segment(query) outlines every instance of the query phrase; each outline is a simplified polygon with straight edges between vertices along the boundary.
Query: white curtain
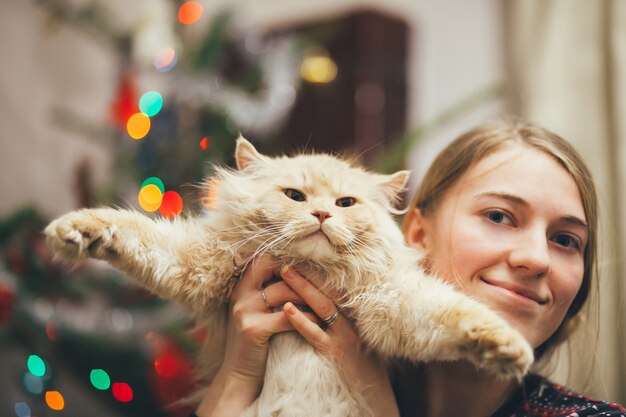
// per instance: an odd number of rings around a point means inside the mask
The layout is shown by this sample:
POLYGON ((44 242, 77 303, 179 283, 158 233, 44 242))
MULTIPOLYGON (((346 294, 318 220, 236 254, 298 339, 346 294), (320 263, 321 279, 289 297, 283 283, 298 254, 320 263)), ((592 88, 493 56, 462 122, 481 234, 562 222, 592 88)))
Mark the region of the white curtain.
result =
POLYGON ((504 0, 507 63, 512 111, 565 137, 579 150, 593 172, 600 197, 601 231, 599 293, 593 301, 598 303, 572 341, 570 349, 562 348, 552 378, 599 398, 625 404, 626 397, 626 265, 626 0, 504 0))

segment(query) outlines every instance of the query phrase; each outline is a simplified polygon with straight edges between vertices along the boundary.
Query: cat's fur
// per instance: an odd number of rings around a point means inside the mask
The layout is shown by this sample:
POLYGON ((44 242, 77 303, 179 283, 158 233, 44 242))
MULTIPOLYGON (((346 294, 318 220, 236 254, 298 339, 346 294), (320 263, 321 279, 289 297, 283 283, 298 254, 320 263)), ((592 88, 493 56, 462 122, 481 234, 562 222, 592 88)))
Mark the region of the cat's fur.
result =
MULTIPOLYGON (((489 309, 426 273, 418 266, 419 255, 405 244, 403 237, 390 215, 395 200, 404 187, 408 176, 406 170, 388 176, 371 173, 334 157, 321 154, 271 158, 258 153, 250 143, 241 137, 236 150, 237 170, 218 169, 215 179, 219 182, 217 204, 203 216, 172 220, 152 219, 134 211, 105 208, 81 210, 67 214, 52 222, 45 230, 49 245, 59 257, 75 261, 90 257, 106 260, 137 282, 159 296, 173 300, 191 310, 209 329, 210 337, 200 357, 205 364, 207 377, 214 374, 223 357, 229 297, 237 276, 253 256, 268 252, 284 263, 296 264, 300 272, 315 271, 327 277, 326 286, 344 294, 341 300, 335 300, 343 314, 353 319, 362 342, 382 358, 396 357, 416 361, 468 359, 480 367, 506 377, 519 377, 525 373, 533 360, 532 350, 523 337, 489 309), (306 201, 294 201, 285 194, 284 189, 295 189, 304 193, 306 201), (356 205, 340 208, 335 202, 341 197, 355 197, 356 205), (312 210, 328 211, 332 216, 321 223, 312 210), (328 238, 311 236, 321 228, 328 238)), ((270 351, 263 389, 257 401, 244 412, 243 416, 362 416, 367 414, 356 392, 357 381, 345 381, 333 364, 318 353, 298 334, 290 332, 276 335, 270 340, 270 351)))

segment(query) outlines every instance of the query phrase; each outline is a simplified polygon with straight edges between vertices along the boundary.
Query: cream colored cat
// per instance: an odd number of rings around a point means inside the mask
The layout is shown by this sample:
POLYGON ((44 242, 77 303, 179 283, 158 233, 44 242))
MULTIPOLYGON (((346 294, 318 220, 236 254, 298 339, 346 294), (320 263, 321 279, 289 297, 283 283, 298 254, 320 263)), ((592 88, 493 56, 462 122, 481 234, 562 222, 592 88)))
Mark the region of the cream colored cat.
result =
MULTIPOLYGON (((106 208, 81 210, 67 214, 52 222, 45 231, 49 245, 58 257, 74 261, 90 257, 108 261, 138 283, 159 296, 170 299, 191 310, 209 330, 210 337, 200 357, 209 380, 223 359, 229 296, 238 274, 254 256, 268 253, 304 272, 314 270, 327 277, 326 287, 339 289, 346 296, 336 301, 342 313, 352 318, 363 343, 383 358, 397 357, 417 361, 468 359, 478 366, 505 377, 522 377, 533 360, 532 350, 523 337, 488 308, 460 293, 418 267, 419 254, 404 244, 403 236, 392 219, 394 201, 405 186, 409 174, 404 170, 388 176, 368 172, 331 156, 322 154, 272 158, 259 154, 249 142, 240 137, 236 151, 237 170, 218 169, 215 177, 219 183, 218 203, 203 216, 176 220, 152 219, 134 211, 106 208), (314 211, 329 212, 323 223, 314 211), (321 229, 327 239, 313 235, 321 229)), ((345 381, 334 365, 319 354, 295 332, 277 334, 272 338, 265 380, 260 397, 241 415, 246 416, 335 416, 339 417, 367 415, 353 385, 359 381, 345 381)))

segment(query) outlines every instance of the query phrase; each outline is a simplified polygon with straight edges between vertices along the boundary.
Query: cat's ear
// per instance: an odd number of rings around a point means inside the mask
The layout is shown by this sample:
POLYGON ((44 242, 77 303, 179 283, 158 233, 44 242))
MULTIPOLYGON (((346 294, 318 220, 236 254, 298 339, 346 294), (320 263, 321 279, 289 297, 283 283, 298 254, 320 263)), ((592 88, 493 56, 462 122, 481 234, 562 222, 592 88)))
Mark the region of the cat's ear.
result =
POLYGON ((238 170, 243 170, 252 163, 255 162, 265 161, 267 158, 258 152, 253 145, 240 134, 238 138, 236 143, 235 158, 238 170))
POLYGON ((402 192, 406 191, 406 186, 411 172, 407 170, 402 170, 390 175, 381 176, 381 181, 379 182, 379 186, 391 208, 390 211, 394 213, 399 214, 403 212, 403 210, 398 210, 393 207, 400 199, 402 192))

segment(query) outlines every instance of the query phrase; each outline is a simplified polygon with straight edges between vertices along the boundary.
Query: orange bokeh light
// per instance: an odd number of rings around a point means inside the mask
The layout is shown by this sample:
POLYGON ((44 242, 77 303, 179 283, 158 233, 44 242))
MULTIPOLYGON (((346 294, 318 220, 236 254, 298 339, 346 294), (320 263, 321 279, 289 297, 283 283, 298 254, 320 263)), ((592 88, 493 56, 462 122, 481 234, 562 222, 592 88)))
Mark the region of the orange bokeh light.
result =
POLYGON ((136 140, 141 139, 147 135, 150 129, 151 125, 150 119, 147 115, 138 112, 134 114, 128 119, 127 126, 127 132, 132 138, 136 140))
POLYGON ((51 409, 58 411, 64 409, 64 399, 62 395, 57 391, 47 391, 45 395, 45 399, 46 403, 51 409))
POLYGON ((187 25, 195 23, 200 19, 203 13, 203 6, 199 2, 193 1, 187 1, 180 6, 178 13, 178 18, 181 23, 187 25))

